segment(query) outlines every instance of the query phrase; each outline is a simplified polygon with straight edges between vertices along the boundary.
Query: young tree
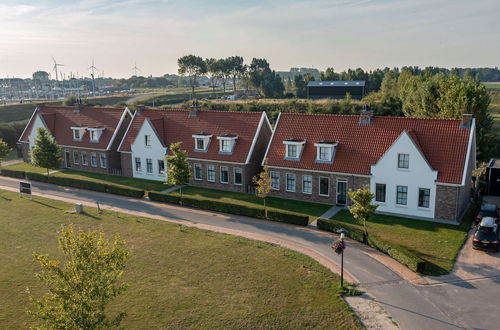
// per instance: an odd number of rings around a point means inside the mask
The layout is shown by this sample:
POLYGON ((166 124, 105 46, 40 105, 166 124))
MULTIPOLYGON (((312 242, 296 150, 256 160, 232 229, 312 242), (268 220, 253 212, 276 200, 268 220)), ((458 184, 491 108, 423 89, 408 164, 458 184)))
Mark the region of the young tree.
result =
POLYGON ((49 169, 58 168, 61 164, 61 148, 56 144, 55 140, 45 128, 38 128, 38 132, 37 136, 35 140, 35 145, 31 152, 32 164, 39 167, 46 168, 47 172, 47 176, 49 176, 49 169))
POLYGON ((351 190, 348 191, 349 198, 353 201, 353 205, 348 208, 350 212, 356 220, 363 223, 364 232, 363 235, 363 240, 365 244, 367 241, 367 232, 366 223, 371 217, 374 213, 378 205, 371 203, 375 195, 369 190, 371 189, 367 186, 363 188, 355 191, 351 190))
POLYGON ((165 162, 167 165, 167 174, 166 183, 172 185, 180 186, 180 191, 181 205, 182 203, 182 186, 189 181, 191 177, 190 170, 190 166, 187 159, 187 151, 181 149, 182 142, 179 142, 170 144, 170 148, 171 155, 165 157, 165 162))
POLYGON ((266 219, 268 215, 266 203, 266 199, 272 187, 272 180, 269 174, 269 169, 267 163, 267 158, 264 162, 263 171, 257 176, 253 177, 253 182, 257 184, 257 196, 263 199, 264 209, 266 219))
POLYGON ((39 319, 43 324, 42 328, 53 329, 103 329, 119 325, 126 313, 121 312, 112 317, 106 314, 106 308, 110 301, 126 289, 126 284, 119 282, 129 256, 129 252, 125 247, 125 242, 119 237, 115 237, 113 244, 108 240, 102 230, 86 232, 80 229, 76 232, 72 226, 62 228, 58 237, 59 247, 64 259, 60 260, 50 259, 48 255, 35 254, 34 258, 39 264, 42 271, 36 275, 48 288, 49 292, 41 299, 31 298, 35 308, 29 313, 39 319))
POLYGON ((207 71, 207 67, 205 61, 201 57, 193 55, 187 55, 178 59, 178 73, 183 76, 188 76, 190 86, 192 90, 191 98, 194 99, 194 91, 197 84, 197 77, 204 75, 207 71))
POLYGON ((0 139, 0 168, 2 164, 1 165, 2 159, 6 156, 7 156, 11 149, 10 148, 8 144, 1 138, 0 139))

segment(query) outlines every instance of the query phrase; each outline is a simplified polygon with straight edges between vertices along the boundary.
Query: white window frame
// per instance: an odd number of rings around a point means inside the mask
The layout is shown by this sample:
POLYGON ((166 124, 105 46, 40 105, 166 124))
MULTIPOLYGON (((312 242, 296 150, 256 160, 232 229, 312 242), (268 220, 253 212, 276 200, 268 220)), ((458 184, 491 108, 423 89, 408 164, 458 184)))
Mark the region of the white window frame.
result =
POLYGON ((194 151, 201 152, 206 152, 208 149, 212 135, 195 134, 191 136, 195 139, 194 151), (200 138, 203 142, 204 149, 198 149, 198 143, 197 143, 200 138))
POLYGON ((104 169, 106 169, 108 167, 107 160, 107 155, 103 153, 100 153, 99 156, 100 167, 104 169), (102 161, 103 160, 103 156, 104 158, 104 165, 102 161))
POLYGON ((135 157, 134 160, 134 168, 135 172, 142 172, 142 161, 141 157, 135 157), (137 166, 138 165, 140 166, 137 166))
POLYGON ((320 176, 318 179, 318 195, 320 196, 324 196, 328 197, 329 196, 330 188, 330 178, 328 177, 324 177, 320 176), (328 181, 328 185, 327 194, 322 194, 321 191, 321 179, 326 179, 328 181))
POLYGON ((94 152, 93 151, 90 155, 91 165, 91 167, 97 167, 97 154, 94 152))
POLYGON ((78 141, 78 142, 82 141, 84 133, 87 128, 88 127, 71 127, 73 135, 73 141, 78 141), (78 137, 77 138, 76 133, 78 133, 78 137))
POLYGON ((207 181, 210 182, 215 182, 216 180, 216 176, 215 165, 207 165, 207 181), (210 180, 210 176, 209 173, 212 172, 213 172, 213 178, 214 179, 210 180), (213 171, 209 170, 212 169, 213 169, 213 171))
POLYGON ((73 164, 75 165, 79 165, 79 156, 80 158, 78 151, 74 150, 73 151, 73 164))
MULTIPOLYGON (((194 174, 193 172, 194 176, 193 174, 195 180, 201 180, 203 179, 202 174, 202 165, 198 163, 195 163, 193 168, 194 174), (199 171, 200 177, 197 177, 197 168, 199 168, 199 171)), ((207 175, 208 177, 208 172, 207 175)))
POLYGON ((407 170, 409 169, 410 155, 411 154, 405 153, 398 153, 397 164, 397 168, 403 170, 407 170), (400 157, 403 156, 407 156, 407 160, 403 160, 403 163, 407 163, 407 167, 400 167, 400 157))
POLYGON ((243 183, 243 173, 242 168, 236 167, 234 168, 233 169, 233 181, 235 185, 242 185, 243 183), (239 170, 240 174, 241 182, 239 183, 236 182, 236 171, 239 170))
POLYGON ((150 148, 151 148, 152 144, 152 142, 151 135, 144 135, 144 139, 145 147, 150 148))
POLYGON ((282 142, 285 144, 285 159, 292 160, 299 160, 301 157, 302 151, 306 141, 293 141, 287 140, 282 142), (295 157, 291 157, 289 154, 289 146, 296 146, 296 155, 295 157))
POLYGON ((82 161, 82 165, 84 166, 88 166, 88 156, 87 152, 83 152, 81 153, 82 161))
POLYGON ((229 183, 229 168, 226 166, 220 166, 220 183, 227 184, 229 183), (227 181, 222 181, 223 175, 222 176, 223 169, 226 169, 227 177, 227 181))
POLYGON ((286 173, 285 178, 285 190, 288 192, 296 192, 296 188, 297 184, 296 179, 296 175, 292 173, 286 173), (293 176, 294 180, 294 190, 289 190, 288 187, 288 176, 293 176))
POLYGON ((316 159, 317 162, 332 162, 334 154, 335 154, 335 148, 337 147, 338 143, 332 143, 318 142, 313 145, 317 148, 316 159), (322 159, 321 156, 321 148, 327 148, 328 152, 327 157, 326 159, 322 159))
POLYGON ((104 130, 104 128, 86 128, 88 129, 90 133, 90 137, 89 138, 91 143, 97 143, 99 142, 101 137, 104 130))
POLYGON ((271 186, 272 190, 280 190, 280 183, 281 179, 280 172, 274 171, 270 171, 270 177, 272 181, 271 186), (277 188, 276 188, 273 186, 274 182, 273 174, 277 174, 277 188))
POLYGON ((234 147, 238 138, 238 136, 218 136, 217 138, 219 141, 219 153, 228 154, 232 154, 234 149, 234 147), (227 142, 227 150, 223 148, 225 142, 227 142))
POLYGON ((152 158, 146 158, 146 174, 149 174, 150 175, 154 173, 154 166, 152 160, 152 158), (149 169, 149 165, 151 165, 150 167, 149 169), (151 171, 149 170, 151 167, 151 171))
POLYGON ((312 194, 313 188, 312 189, 313 184, 313 180, 312 175, 302 175, 302 193, 305 194, 312 194), (310 181, 310 191, 308 192, 307 193, 304 189, 304 180, 307 176, 308 177, 310 178, 309 183, 310 181))

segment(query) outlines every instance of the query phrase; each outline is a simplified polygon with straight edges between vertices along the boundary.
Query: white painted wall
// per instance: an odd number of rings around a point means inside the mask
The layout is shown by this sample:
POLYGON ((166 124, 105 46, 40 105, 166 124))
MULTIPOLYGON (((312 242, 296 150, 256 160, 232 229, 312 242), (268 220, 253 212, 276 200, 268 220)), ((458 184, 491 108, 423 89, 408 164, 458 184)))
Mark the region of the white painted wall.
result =
POLYGON ((163 146, 158 137, 149 120, 146 118, 135 140, 131 145, 132 157, 132 169, 133 177, 161 181, 165 181, 165 174, 158 174, 158 160, 163 160, 167 150, 167 148, 163 146), (153 171, 151 174, 147 173, 146 159, 151 157, 153 165, 153 171), (141 157, 141 165, 142 171, 138 172, 135 167, 135 157, 141 157), (146 148, 145 144, 145 135, 151 135, 151 146, 146 148))
POLYGON ((42 127, 43 128, 47 128, 44 123, 39 114, 37 114, 34 121, 28 140, 29 140, 29 147, 30 149, 34 147, 35 145, 35 139, 37 138, 38 132, 38 128, 42 127))
POLYGON ((377 212, 387 212, 429 218, 434 218, 435 211, 436 189, 437 172, 431 168, 407 132, 403 132, 389 149, 379 160, 376 165, 371 166, 371 172, 372 176, 370 182, 371 191, 375 194, 375 187, 376 183, 386 184, 386 203, 374 202, 379 205, 377 212), (425 188, 430 189, 430 203, 429 208, 424 208, 418 207, 418 188, 425 188), (396 185, 408 186, 407 206, 396 205, 396 185), (398 153, 409 154, 409 169, 398 169, 398 153))

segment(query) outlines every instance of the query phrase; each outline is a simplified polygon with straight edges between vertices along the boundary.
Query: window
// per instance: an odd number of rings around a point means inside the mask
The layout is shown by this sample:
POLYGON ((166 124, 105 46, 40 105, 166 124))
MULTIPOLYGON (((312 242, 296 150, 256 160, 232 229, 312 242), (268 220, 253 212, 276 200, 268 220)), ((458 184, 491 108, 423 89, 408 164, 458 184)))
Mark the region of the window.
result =
POLYGON ((98 132, 94 130, 91 130, 90 133, 90 141, 93 142, 98 142, 99 138, 98 140, 98 132))
POLYGON ((81 141, 81 134, 79 129, 73 129, 73 139, 76 141, 81 141))
POLYGON ((96 153, 91 153, 91 166, 93 167, 97 167, 97 157, 96 153))
POLYGON ((287 145, 287 158, 298 158, 298 156, 297 152, 298 146, 296 145, 287 145))
POLYGON ((325 177, 320 177, 319 180, 319 194, 323 196, 328 196, 329 194, 329 178, 325 177))
POLYGON ((201 150, 205 150, 205 148, 204 139, 198 138, 196 140, 196 148, 194 149, 201 150))
POLYGON ((418 206, 421 207, 425 208, 429 208, 430 200, 430 189, 423 188, 419 188, 418 206))
POLYGON ((151 147, 151 137, 152 136, 148 135, 143 136, 145 137, 145 146, 147 147, 151 147))
POLYGON ((377 202, 381 202, 385 203, 386 201, 386 186, 387 185, 383 184, 376 183, 375 194, 375 201, 377 202))
POLYGON ((237 185, 241 185, 242 183, 242 169, 240 168, 234 168, 234 184, 237 185))
POLYGON ((231 152, 232 142, 231 140, 227 140, 224 139, 220 140, 220 151, 223 152, 231 152))
POLYGON ((222 166, 220 168, 220 182, 223 183, 227 183, 229 182, 228 175, 228 167, 222 166))
POLYGON ((398 184, 397 189, 396 204, 401 205, 407 205, 407 195, 408 187, 406 186, 399 186, 398 184))
POLYGON ((215 180, 215 166, 213 165, 207 165, 207 181, 214 182, 215 180))
POLYGON ((195 151, 199 151, 203 152, 207 151, 210 140, 212 136, 212 135, 204 133, 199 133, 201 134, 196 134, 191 136, 195 139, 195 151))
POLYGON ((152 159, 147 158, 146 161, 146 167, 147 167, 146 169, 148 174, 154 173, 153 172, 153 166, 152 159))
POLYGON ((303 175, 302 178, 302 192, 306 194, 312 194, 312 176, 310 175, 303 175))
POLYGON ((301 140, 289 139, 282 142, 286 145, 285 150, 285 159, 297 160, 299 159, 304 146, 306 142, 305 140, 301 140))
POLYGON ((271 185, 272 189, 277 190, 281 189, 280 188, 280 173, 278 172, 270 172, 270 177, 272 181, 271 185))
POLYGON ((398 154, 398 168, 403 169, 408 169, 409 167, 409 154, 398 154))
POLYGON ((135 169, 137 172, 141 172, 142 170, 141 162, 141 158, 137 157, 135 157, 135 169))
POLYGON ((194 179, 197 180, 202 180, 202 168, 201 164, 194 164, 194 179))
POLYGON ((73 151, 73 163, 77 165, 79 164, 79 155, 77 151, 73 151))
POLYGON ((164 160, 158 160, 158 174, 164 174, 165 170, 165 167, 164 160))
POLYGON ((296 179, 295 174, 286 174, 286 190, 291 192, 295 192, 296 188, 296 179))
POLYGON ((107 158, 106 154, 100 154, 100 167, 103 168, 107 168, 107 158))
POLYGON ((319 147, 319 159, 317 160, 324 161, 329 161, 331 157, 330 158, 330 154, 331 148, 327 147, 319 147))
POLYGON ((82 153, 82 165, 88 166, 88 158, 87 153, 83 152, 82 153))

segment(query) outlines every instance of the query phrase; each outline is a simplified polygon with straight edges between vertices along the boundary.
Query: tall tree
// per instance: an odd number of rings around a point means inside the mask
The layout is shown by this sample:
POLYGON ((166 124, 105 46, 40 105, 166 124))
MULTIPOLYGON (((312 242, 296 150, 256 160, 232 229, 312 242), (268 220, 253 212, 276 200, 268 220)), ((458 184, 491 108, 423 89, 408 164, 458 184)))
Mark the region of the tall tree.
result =
POLYGON ((257 187, 257 196, 263 199, 264 208, 265 214, 265 218, 269 217, 268 216, 266 201, 266 199, 272 187, 272 180, 269 174, 269 169, 267 164, 267 160, 266 158, 264 162, 263 171, 257 176, 253 177, 253 182, 256 183, 257 187))
POLYGON ((7 156, 9 153, 11 149, 7 143, 1 138, 0 139, 0 166, 1 168, 3 158, 7 156))
POLYGON ((206 58, 205 61, 207 69, 207 75, 210 81, 210 85, 213 89, 214 97, 216 97, 216 92, 215 90, 218 82, 221 78, 222 72, 221 64, 222 66, 223 64, 221 61, 214 58, 206 58))
POLYGON ((49 176, 49 169, 53 169, 61 167, 61 148, 57 145, 55 140, 45 128, 40 127, 37 132, 37 136, 34 143, 34 147, 31 151, 32 164, 39 167, 46 168, 47 172, 47 176, 49 176))
POLYGON ((250 83, 262 94, 266 97, 271 98, 279 98, 283 96, 284 86, 281 77, 277 75, 275 71, 272 71, 266 59, 261 59, 253 58, 249 68, 250 83))
POLYGON ((349 190, 348 194, 353 203, 349 208, 350 212, 356 220, 363 223, 363 239, 366 244, 367 240, 367 229, 366 222, 371 218, 378 206, 372 202, 374 195, 370 190, 368 186, 364 187, 355 191, 349 190))
POLYGON ((303 76, 301 75, 298 75, 294 76, 294 83, 296 90, 296 97, 299 98, 306 98, 307 96, 307 84, 305 81, 303 76))
POLYGON ((233 83, 233 88, 235 94, 236 92, 236 79, 242 75, 245 71, 245 67, 243 58, 240 56, 231 56, 226 59, 230 69, 230 72, 233 83))
POLYGON ((191 97, 194 100, 194 90, 197 85, 197 81, 198 77, 204 75, 207 71, 206 63, 201 57, 193 55, 186 55, 178 59, 178 73, 183 76, 188 76, 190 86, 192 90, 191 97))
POLYGON ((178 142, 176 143, 172 143, 169 147, 171 155, 165 157, 165 162, 167 165, 167 175, 166 182, 171 185, 180 186, 180 191, 181 205, 182 203, 182 185, 186 184, 191 178, 190 167, 187 157, 187 151, 181 149, 182 142, 178 142))
POLYGON ((80 229, 76 231, 70 226, 61 228, 58 239, 62 260, 51 259, 45 254, 34 254, 34 260, 39 263, 42 271, 35 276, 48 287, 49 292, 42 299, 31 298, 35 309, 29 312, 42 323, 42 328, 53 329, 104 329, 120 325, 126 313, 120 312, 111 318, 106 312, 106 308, 111 301, 126 289, 126 284, 119 282, 130 254, 125 247, 125 243, 120 237, 116 237, 112 243, 106 238, 103 230, 86 232, 80 229))

